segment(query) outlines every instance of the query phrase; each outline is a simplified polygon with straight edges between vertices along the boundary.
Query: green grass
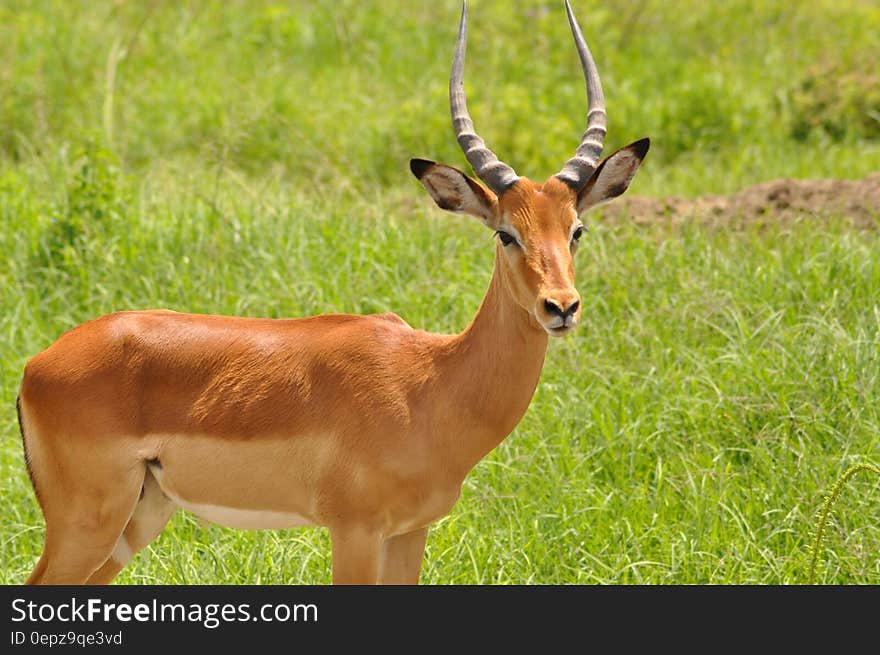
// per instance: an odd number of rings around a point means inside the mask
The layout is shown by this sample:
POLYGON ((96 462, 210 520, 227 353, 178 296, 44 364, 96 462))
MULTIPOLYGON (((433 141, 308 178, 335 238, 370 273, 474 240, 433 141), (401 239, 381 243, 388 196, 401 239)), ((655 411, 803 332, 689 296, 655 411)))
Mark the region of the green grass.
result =
MULTIPOLYGON (((25 471, 14 406, 23 364, 68 328, 109 311, 149 307, 255 316, 302 316, 326 312, 396 311, 413 325, 443 333, 462 329, 478 306, 492 267, 492 237, 478 222, 437 211, 407 169, 408 157, 423 155, 463 167, 449 124, 446 85, 459 8, 457 3, 399 2, 244 3, 19 2, 0 5, 0 387, 0 583, 22 582, 41 551, 43 522, 25 471)), ((596 221, 576 259, 585 318, 574 337, 553 343, 533 404, 516 431, 469 475, 459 504, 430 533, 422 577, 429 583, 807 583, 812 539, 824 497, 845 470, 880 458, 880 235, 849 230, 846 216, 820 223, 808 215, 795 224, 731 231, 688 223, 679 228, 596 221)), ((778 176, 855 178, 880 169, 880 141, 848 120, 853 106, 829 108, 836 129, 804 129, 804 84, 816 67, 869 68, 880 49, 876 3, 690 2, 577 2, 573 3, 602 72, 610 118, 609 149, 649 134, 653 149, 629 192, 653 195, 725 192, 778 176)), ((486 142, 522 174, 544 178, 570 156, 583 128, 585 95, 561 3, 471 1, 468 74, 471 111, 486 142)), ((206 526, 180 512, 158 540, 121 574, 122 583, 322 583, 330 580, 329 539, 323 530, 248 532, 206 526)), ((878 583, 880 574, 880 479, 855 475, 840 493, 826 528, 817 577, 824 583, 878 583)))

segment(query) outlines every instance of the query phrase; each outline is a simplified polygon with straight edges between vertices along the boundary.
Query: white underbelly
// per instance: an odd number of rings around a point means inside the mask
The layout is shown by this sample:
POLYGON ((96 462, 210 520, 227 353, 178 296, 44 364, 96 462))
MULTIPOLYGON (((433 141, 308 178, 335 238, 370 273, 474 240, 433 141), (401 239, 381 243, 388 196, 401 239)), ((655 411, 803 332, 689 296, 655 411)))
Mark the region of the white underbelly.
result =
POLYGON ((310 520, 300 514, 261 509, 243 508, 237 508, 211 504, 191 502, 174 493, 163 482, 163 469, 158 466, 150 466, 150 470, 166 497, 181 508, 194 514, 204 520, 227 527, 243 529, 283 529, 302 526, 315 525, 310 520))

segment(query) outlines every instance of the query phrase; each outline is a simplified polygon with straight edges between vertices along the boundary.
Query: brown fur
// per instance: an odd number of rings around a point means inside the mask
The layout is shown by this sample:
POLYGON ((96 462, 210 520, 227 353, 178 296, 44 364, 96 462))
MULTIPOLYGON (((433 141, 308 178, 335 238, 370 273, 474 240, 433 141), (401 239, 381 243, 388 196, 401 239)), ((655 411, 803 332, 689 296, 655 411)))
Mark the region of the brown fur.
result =
MULTIPOLYGON (((329 315, 298 319, 262 319, 186 314, 162 310, 122 312, 97 318, 72 329, 27 363, 20 393, 22 434, 47 526, 45 550, 28 582, 62 584, 109 582, 123 565, 111 553, 140 550, 161 530, 174 508, 171 497, 196 505, 300 516, 309 523, 328 527, 333 540, 333 582, 416 582, 428 526, 451 510, 467 473, 512 431, 528 407, 540 376, 551 328, 544 300, 572 308, 575 300, 572 232, 577 221, 575 192, 554 177, 540 186, 523 177, 499 199, 455 169, 425 162, 416 167, 436 201, 473 214, 493 228, 517 231, 523 243, 496 247, 496 264, 484 301, 470 325, 458 335, 439 335, 413 329, 396 315, 329 315)), ((594 187, 616 190, 618 180, 611 179, 594 187)), ((627 181, 635 170, 618 166, 627 181)))

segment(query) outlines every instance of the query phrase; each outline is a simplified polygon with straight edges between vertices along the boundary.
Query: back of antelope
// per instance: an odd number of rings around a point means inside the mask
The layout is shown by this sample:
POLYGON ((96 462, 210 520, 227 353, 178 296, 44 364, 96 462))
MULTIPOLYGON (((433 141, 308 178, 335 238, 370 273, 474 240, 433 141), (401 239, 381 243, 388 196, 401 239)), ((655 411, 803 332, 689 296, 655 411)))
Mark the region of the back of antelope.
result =
POLYGON ((462 91, 467 12, 463 9, 450 82, 450 106, 457 139, 482 183, 451 167, 418 158, 411 161, 412 171, 441 209, 473 215, 497 234, 494 269, 485 297, 472 322, 456 335, 433 334, 414 329, 394 314, 362 316, 337 314, 286 320, 197 315, 160 310, 124 312, 103 316, 72 329, 27 363, 19 399, 19 414, 28 469, 46 522, 45 548, 27 582, 49 584, 106 583, 159 534, 177 507, 226 526, 256 529, 314 525, 330 529, 334 583, 417 583, 429 525, 450 512, 468 472, 512 431, 528 407, 541 373, 549 338, 571 333, 583 310, 574 283, 573 257, 584 231, 580 216, 590 207, 624 193, 648 149, 648 139, 639 140, 599 161, 605 130, 604 98, 596 67, 567 1, 566 8, 585 76, 589 103, 586 132, 578 149, 558 173, 540 184, 519 176, 490 151, 474 130, 462 91))

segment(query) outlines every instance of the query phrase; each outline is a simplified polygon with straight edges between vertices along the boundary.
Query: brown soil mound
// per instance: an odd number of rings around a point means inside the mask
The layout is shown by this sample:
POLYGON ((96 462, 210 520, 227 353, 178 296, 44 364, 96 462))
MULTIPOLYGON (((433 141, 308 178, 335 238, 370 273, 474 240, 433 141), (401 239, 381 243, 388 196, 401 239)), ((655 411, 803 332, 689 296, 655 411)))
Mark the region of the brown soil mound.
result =
POLYGON ((693 198, 673 196, 662 199, 636 196, 623 198, 606 206, 599 215, 606 220, 626 218, 640 224, 667 223, 674 225, 687 221, 724 225, 733 227, 757 224, 784 224, 802 220, 829 218, 842 218, 849 221, 857 228, 866 229, 880 227, 880 171, 860 180, 839 180, 835 179, 805 180, 780 179, 756 185, 729 196, 709 195, 693 198))

